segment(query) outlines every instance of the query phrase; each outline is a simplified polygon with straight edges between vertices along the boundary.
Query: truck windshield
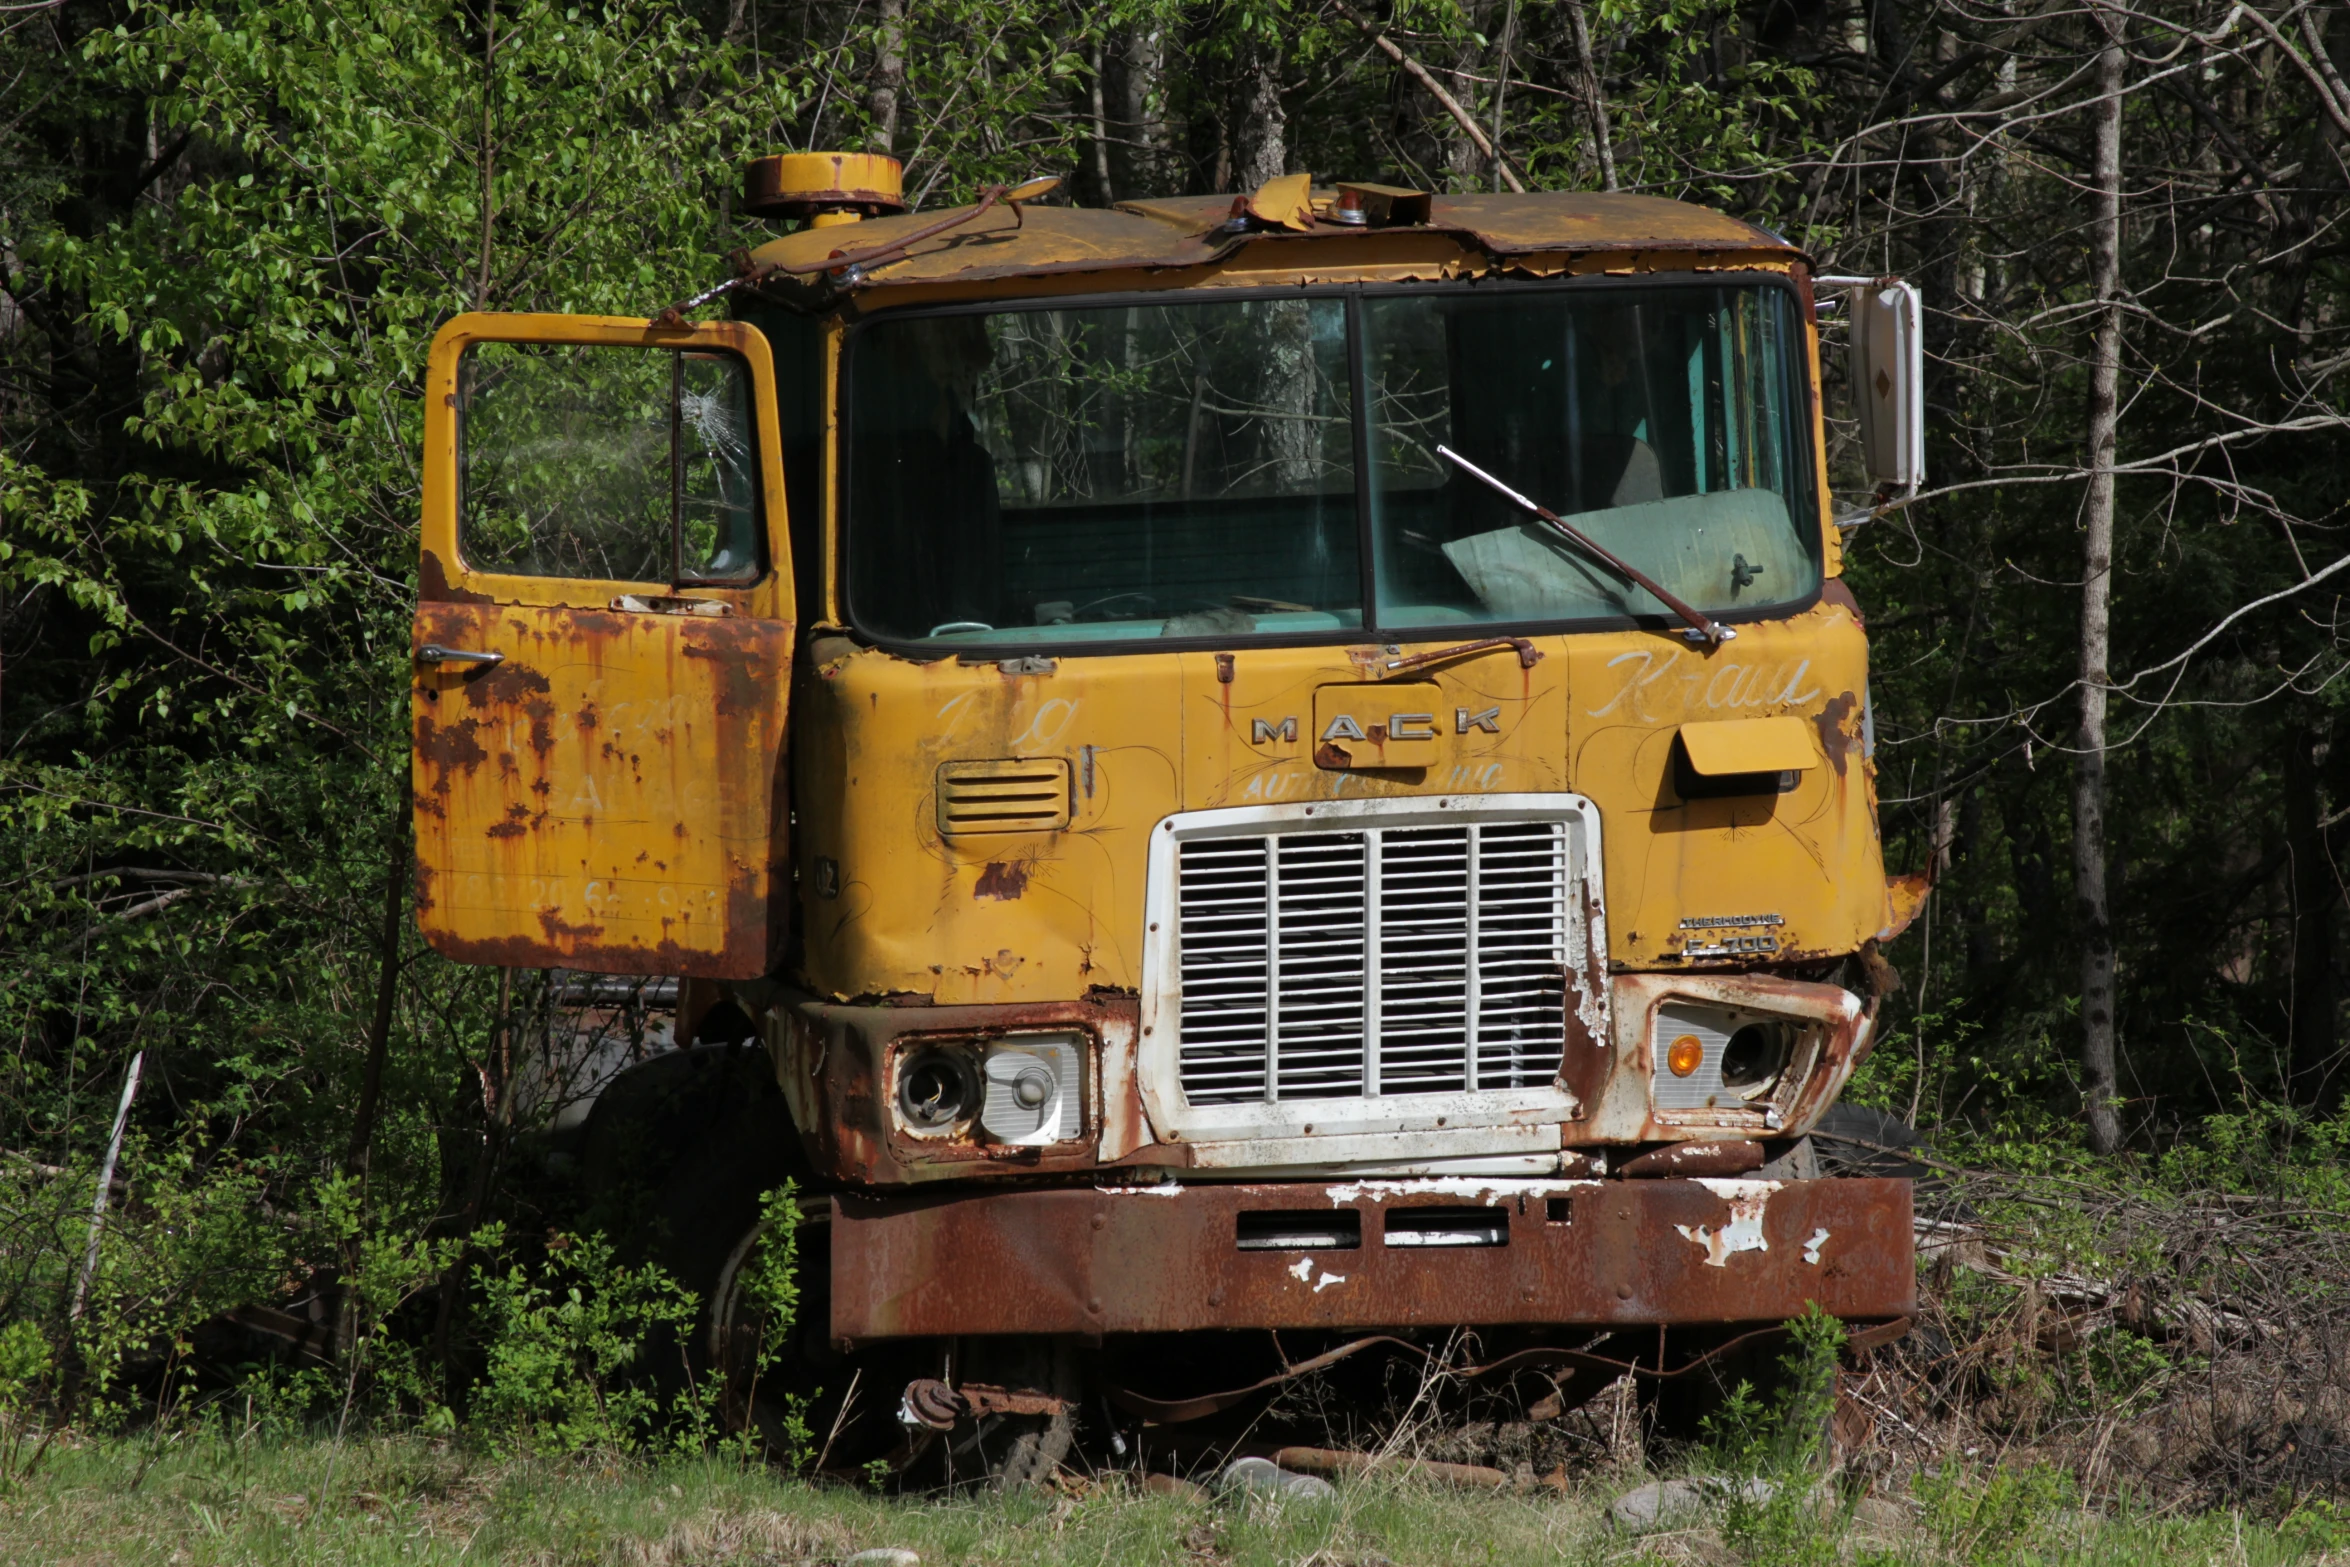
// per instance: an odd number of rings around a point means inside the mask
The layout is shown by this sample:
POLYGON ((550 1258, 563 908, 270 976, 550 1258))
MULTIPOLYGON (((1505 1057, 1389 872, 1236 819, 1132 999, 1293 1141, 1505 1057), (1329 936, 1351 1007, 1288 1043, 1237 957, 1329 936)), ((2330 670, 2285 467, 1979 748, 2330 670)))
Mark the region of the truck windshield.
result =
POLYGON ((1343 635, 1351 630, 1616 620, 1664 613, 1662 606, 1434 455, 1445 443, 1560 514, 1703 611, 1722 615, 1801 600, 1818 586, 1817 529, 1791 296, 1779 287, 1677 285, 1237 299, 883 318, 852 339, 847 405, 848 588, 853 620, 883 639, 948 646, 1343 635), (1376 568, 1371 616, 1364 616, 1365 546, 1376 568))
POLYGON ((1373 297, 1363 306, 1371 412, 1371 516, 1381 628, 1438 627, 1466 622, 1581 620, 1664 614, 1666 607, 1435 454, 1443 443, 1552 511, 1701 612, 1722 615, 1806 598, 1818 586, 1817 527, 1801 430, 1792 299, 1780 288, 1676 286, 1496 295, 1373 297))

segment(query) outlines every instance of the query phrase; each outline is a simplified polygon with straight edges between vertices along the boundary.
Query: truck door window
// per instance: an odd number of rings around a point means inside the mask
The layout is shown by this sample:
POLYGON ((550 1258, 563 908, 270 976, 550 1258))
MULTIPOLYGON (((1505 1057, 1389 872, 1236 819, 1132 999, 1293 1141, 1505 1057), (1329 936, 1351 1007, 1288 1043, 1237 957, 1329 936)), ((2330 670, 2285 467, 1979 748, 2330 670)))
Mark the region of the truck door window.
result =
POLYGON ((849 581, 852 618, 883 638, 941 644, 1066 642, 1336 631, 1361 625, 1353 418, 1343 301, 1299 297, 1005 311, 876 321, 851 340, 848 432, 849 581))
POLYGON ((1816 508, 1797 419, 1797 331, 1789 295, 1779 287, 1608 287, 1481 296, 1393 295, 1364 301, 1364 336, 1369 388, 1371 521, 1378 576, 1378 624, 1394 628, 1474 622, 1609 618, 1665 612, 1648 594, 1528 521, 1505 500, 1434 455, 1442 442, 1555 512, 1701 610, 1719 615, 1803 600, 1818 584, 1816 508))
POLYGON ((711 583, 747 581, 760 573, 756 464, 748 368, 730 354, 600 345, 480 343, 468 350, 459 373, 460 550, 474 569, 534 576, 639 583, 711 583))

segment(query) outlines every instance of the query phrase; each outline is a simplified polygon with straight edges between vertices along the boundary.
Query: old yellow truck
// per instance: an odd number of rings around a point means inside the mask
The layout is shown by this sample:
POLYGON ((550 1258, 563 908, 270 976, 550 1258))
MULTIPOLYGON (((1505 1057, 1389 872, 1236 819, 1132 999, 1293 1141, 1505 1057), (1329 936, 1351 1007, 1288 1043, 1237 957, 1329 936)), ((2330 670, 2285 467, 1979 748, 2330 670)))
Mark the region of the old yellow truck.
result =
MULTIPOLYGON (((1891 280, 1823 279, 1779 236, 1699 207, 1628 194, 1445 195, 1292 177, 1245 196, 1137 201, 1106 211, 1037 204, 1044 180, 942 215, 906 213, 888 159, 802 154, 752 165, 748 207, 795 227, 737 262, 724 321, 464 314, 442 328, 431 354, 413 704, 418 917, 433 947, 463 962, 715 981, 755 1023, 775 1098, 769 1163, 801 1180, 807 1355, 862 1386, 871 1450, 943 1448, 1008 1473, 1056 1462, 1080 1424, 1111 1440, 1234 1409, 1304 1366, 1473 1327, 1480 1375, 1671 1379, 1814 1302, 1866 1330, 1897 1330, 1914 1296, 1907 1183, 1822 1175, 1808 1135, 1870 1045, 1890 974, 1876 954, 1924 895, 1881 863, 1863 612, 1843 583, 1821 402, 1818 291, 1850 299, 1870 477, 1913 486, 1919 465, 1915 295, 1891 280)), ((725 1217, 704 1290, 723 1363, 756 1189, 705 1166, 677 1213, 725 1217)))

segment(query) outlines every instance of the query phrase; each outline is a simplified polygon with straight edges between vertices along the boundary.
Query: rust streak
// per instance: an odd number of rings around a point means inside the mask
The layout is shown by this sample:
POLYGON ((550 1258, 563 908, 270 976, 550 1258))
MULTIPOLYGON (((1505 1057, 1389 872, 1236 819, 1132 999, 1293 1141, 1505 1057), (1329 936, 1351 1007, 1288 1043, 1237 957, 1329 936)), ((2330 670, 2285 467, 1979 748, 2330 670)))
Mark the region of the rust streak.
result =
POLYGON ((1850 723, 1859 704, 1854 694, 1847 691, 1830 700, 1815 718, 1824 754, 1840 778, 1846 774, 1849 754, 1855 742, 1850 723))
POLYGON ((592 939, 603 935, 604 927, 599 924, 575 924, 565 921, 557 910, 543 909, 537 912, 538 921, 550 943, 566 940, 592 939))
POLYGON ((454 586, 441 559, 432 550, 425 550, 420 558, 419 597, 421 601, 487 605, 495 601, 489 596, 454 586))
POLYGON ((1680 1143, 1637 1156, 1625 1163, 1617 1173, 1627 1178, 1728 1178, 1758 1170, 1765 1161, 1762 1143, 1750 1140, 1680 1143))

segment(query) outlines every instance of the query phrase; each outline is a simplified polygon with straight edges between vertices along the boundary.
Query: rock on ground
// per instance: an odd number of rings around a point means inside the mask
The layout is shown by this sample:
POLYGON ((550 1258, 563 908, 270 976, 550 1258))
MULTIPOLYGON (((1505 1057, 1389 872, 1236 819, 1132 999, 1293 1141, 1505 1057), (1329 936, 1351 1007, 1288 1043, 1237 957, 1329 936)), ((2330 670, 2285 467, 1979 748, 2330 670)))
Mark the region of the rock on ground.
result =
POLYGON ((1715 1476, 1692 1479, 1672 1479, 1647 1483, 1619 1497, 1609 1508, 1610 1523, 1620 1531, 1636 1533, 1683 1526, 1696 1520, 1711 1506, 1717 1506, 1737 1495, 1756 1504, 1767 1502, 1779 1492, 1776 1483, 1755 1477, 1741 1483, 1715 1476))

